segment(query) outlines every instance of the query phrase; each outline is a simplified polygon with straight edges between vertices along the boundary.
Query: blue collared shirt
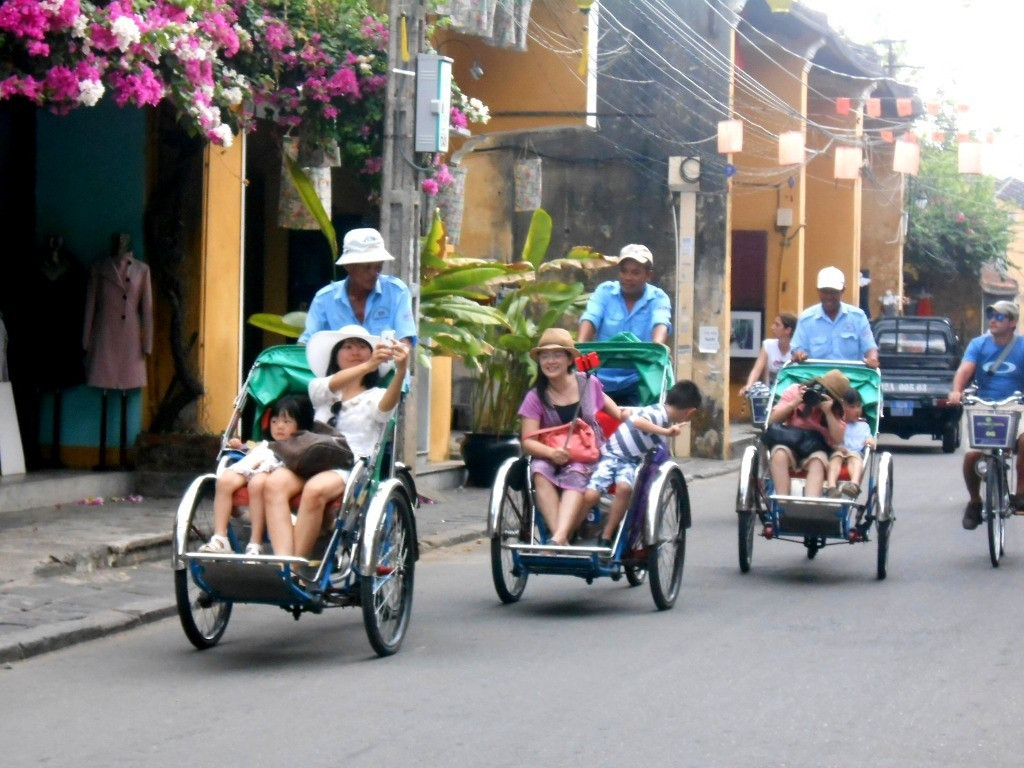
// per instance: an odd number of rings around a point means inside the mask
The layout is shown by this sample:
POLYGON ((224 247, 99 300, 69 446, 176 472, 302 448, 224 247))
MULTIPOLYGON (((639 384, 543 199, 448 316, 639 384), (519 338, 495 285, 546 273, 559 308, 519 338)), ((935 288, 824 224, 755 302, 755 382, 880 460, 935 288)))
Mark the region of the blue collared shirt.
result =
MULTIPOLYGON (((664 290, 650 284, 646 284, 644 293, 634 304, 631 311, 627 309, 618 280, 601 283, 591 295, 580 321, 590 321, 596 329, 594 341, 606 341, 621 332, 630 332, 643 341, 651 341, 655 326, 664 325, 671 334, 671 302, 664 290)), ((598 368, 596 373, 613 399, 615 393, 629 388, 640 379, 636 372, 626 369, 610 369, 598 368)))
POLYGON ((394 330, 398 339, 410 338, 415 345, 417 341, 417 326, 412 313, 411 295, 407 286, 398 278, 383 274, 378 277, 374 290, 367 297, 364 322, 359 321, 351 305, 347 291, 347 279, 330 283, 317 292, 310 306, 307 316, 305 330, 298 339, 299 343, 306 343, 314 333, 324 330, 337 330, 346 325, 354 324, 363 326, 370 334, 379 335, 386 330, 394 330))
POLYGON ((791 351, 803 350, 813 359, 846 360, 862 361, 869 351, 877 348, 867 316, 860 308, 841 302, 839 311, 834 321, 826 315, 820 303, 805 310, 800 314, 791 343, 791 351))

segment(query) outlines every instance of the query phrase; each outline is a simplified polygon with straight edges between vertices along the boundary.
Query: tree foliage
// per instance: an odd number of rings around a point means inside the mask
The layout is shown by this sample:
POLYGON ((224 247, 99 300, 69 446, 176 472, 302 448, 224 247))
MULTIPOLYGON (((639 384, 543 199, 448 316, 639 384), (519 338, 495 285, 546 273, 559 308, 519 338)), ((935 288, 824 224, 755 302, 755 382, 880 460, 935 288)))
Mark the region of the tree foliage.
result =
POLYGON ((1013 237, 1013 213, 996 199, 996 183, 994 177, 959 173, 955 133, 942 144, 923 142, 920 175, 910 182, 908 206, 908 232, 904 255, 906 268, 913 274, 956 274, 977 279, 984 264, 1003 270, 1007 265, 1007 249, 1013 237))

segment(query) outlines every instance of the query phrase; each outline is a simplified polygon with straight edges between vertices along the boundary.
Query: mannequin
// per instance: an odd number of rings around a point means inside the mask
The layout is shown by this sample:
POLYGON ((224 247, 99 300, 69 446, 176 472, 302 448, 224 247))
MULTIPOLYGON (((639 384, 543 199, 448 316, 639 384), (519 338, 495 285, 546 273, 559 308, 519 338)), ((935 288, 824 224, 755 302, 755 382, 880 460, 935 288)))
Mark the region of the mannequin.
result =
POLYGON ((113 235, 110 257, 95 262, 92 267, 87 292, 82 344, 87 354, 86 384, 103 390, 100 429, 100 462, 95 469, 107 470, 106 453, 107 398, 110 390, 116 390, 120 397, 120 466, 126 469, 127 431, 127 391, 146 386, 146 356, 152 352, 153 325, 150 274, 148 266, 133 257, 130 235, 122 233, 113 235))

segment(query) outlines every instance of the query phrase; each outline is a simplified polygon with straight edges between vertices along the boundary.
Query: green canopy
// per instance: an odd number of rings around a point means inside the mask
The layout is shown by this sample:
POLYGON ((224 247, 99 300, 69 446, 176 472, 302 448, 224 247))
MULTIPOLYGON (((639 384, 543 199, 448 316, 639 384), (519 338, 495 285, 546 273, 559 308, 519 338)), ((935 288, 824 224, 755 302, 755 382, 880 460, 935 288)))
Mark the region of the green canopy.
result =
POLYGON ((675 383, 674 374, 667 348, 661 344, 642 342, 632 333, 620 333, 606 341, 577 343, 576 347, 582 353, 597 352, 601 367, 631 369, 636 370, 639 376, 639 397, 642 404, 647 405, 659 402, 661 394, 675 383))
POLYGON ((283 394, 307 394, 309 382, 315 378, 307 363, 305 346, 299 345, 281 345, 268 348, 261 352, 252 366, 246 382, 246 388, 253 399, 263 408, 267 407, 283 394))
POLYGON ((839 370, 844 374, 860 395, 863 402, 862 416, 871 426, 872 434, 877 434, 881 397, 881 375, 880 371, 859 363, 836 361, 822 361, 811 363, 789 363, 780 370, 773 392, 771 404, 773 408, 779 395, 788 387, 795 383, 804 383, 822 375, 831 370, 839 370))

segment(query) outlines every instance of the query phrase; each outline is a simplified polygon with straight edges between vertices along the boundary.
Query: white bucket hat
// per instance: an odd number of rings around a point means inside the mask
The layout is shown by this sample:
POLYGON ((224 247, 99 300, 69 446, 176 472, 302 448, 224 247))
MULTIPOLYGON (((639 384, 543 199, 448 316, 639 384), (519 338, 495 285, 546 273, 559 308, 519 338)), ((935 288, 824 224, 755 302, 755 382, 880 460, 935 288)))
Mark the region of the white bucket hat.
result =
POLYGON ((831 266, 823 268, 819 271, 817 279, 817 289, 831 289, 841 291, 845 289, 845 275, 840 269, 831 266))
MULTIPOLYGON (((309 366, 316 377, 320 378, 326 376, 331 360, 331 352, 339 343, 348 339, 359 339, 365 342, 373 349, 383 341, 380 337, 371 334, 363 327, 352 323, 336 331, 320 331, 312 335, 306 347, 306 355, 309 366)), ((388 372, 392 366, 391 362, 380 364, 378 371, 382 376, 388 372)))
POLYGON ((351 229, 344 237, 342 254, 336 262, 337 265, 343 265, 363 263, 374 263, 394 260, 393 256, 386 250, 382 236, 376 229, 368 228, 351 229))

